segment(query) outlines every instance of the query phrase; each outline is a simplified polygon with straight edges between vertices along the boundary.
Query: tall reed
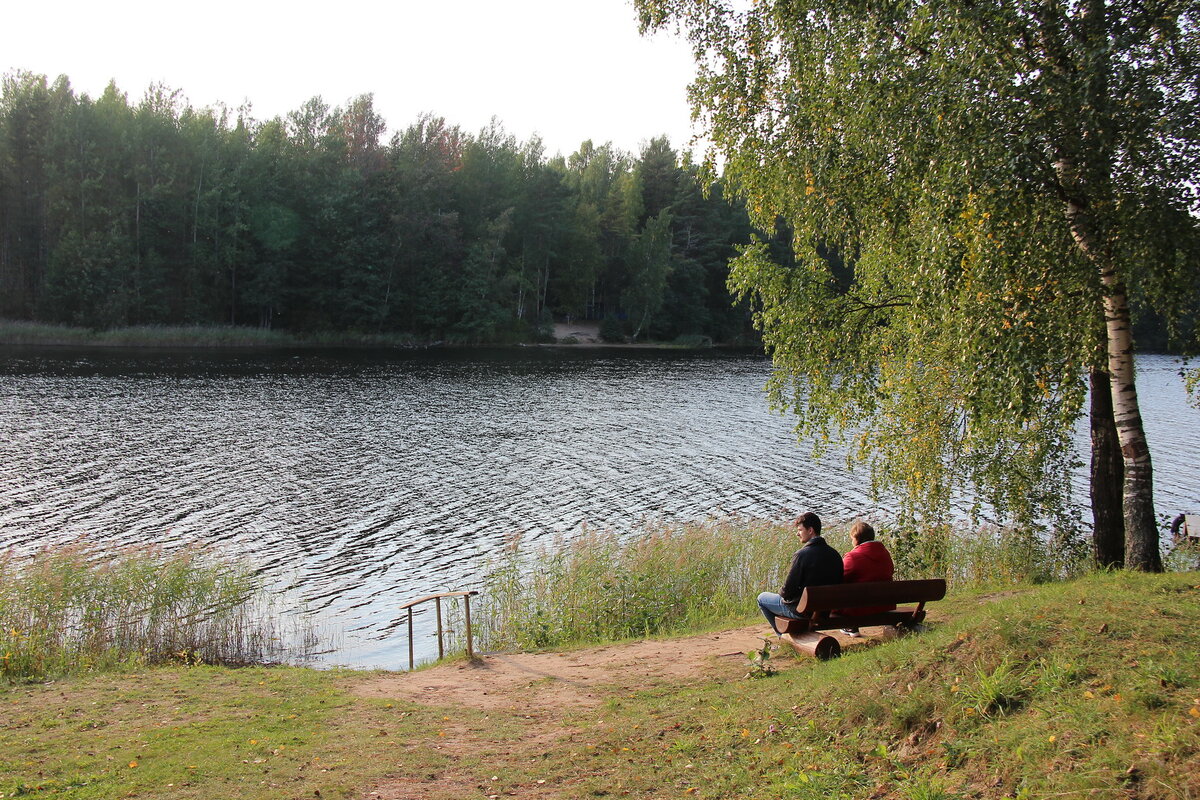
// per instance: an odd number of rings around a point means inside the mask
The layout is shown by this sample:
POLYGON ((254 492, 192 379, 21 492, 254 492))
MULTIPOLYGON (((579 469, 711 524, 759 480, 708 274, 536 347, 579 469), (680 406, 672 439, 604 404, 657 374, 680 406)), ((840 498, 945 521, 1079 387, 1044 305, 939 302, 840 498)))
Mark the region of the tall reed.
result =
POLYGON ((165 347, 234 348, 318 346, 323 347, 410 347, 418 345, 419 341, 409 334, 342 331, 318 332, 300 335, 284 331, 245 326, 213 325, 162 326, 152 325, 118 327, 104 330, 0 319, 0 344, 125 347, 165 347))
POLYGON ((29 557, 0 556, 0 680, 43 678, 81 671, 177 660, 193 663, 255 663, 279 659, 287 651, 281 615, 274 612, 271 599, 248 567, 192 549, 169 553, 153 548, 125 549, 113 552, 83 545, 48 548, 29 557))
MULTIPOLYGON (((778 591, 793 552, 800 546, 791 524, 733 518, 693 524, 652 526, 625 536, 612 532, 587 531, 576 539, 531 549, 515 538, 489 567, 479 606, 477 629, 483 649, 535 649, 687 631, 750 618, 757 612, 755 599, 760 591, 778 591)), ((894 552, 898 579, 943 576, 955 587, 1005 585, 1045 581, 1081 570, 1077 548, 1057 547, 1034 536, 998 529, 976 531, 946 531, 937 536, 885 530, 879 538, 894 552)), ((825 538, 843 554, 849 550, 848 526, 834 525, 825 530, 825 538)))

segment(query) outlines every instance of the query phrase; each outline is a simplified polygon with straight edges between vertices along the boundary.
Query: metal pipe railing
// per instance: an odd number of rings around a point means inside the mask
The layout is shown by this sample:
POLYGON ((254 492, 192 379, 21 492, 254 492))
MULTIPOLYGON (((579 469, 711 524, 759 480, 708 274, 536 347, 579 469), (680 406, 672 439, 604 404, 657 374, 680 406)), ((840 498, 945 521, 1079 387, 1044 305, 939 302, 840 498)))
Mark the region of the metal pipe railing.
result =
POLYGON ((463 597, 464 603, 466 645, 466 651, 469 658, 474 658, 470 608, 470 597, 480 593, 477 591, 447 592, 421 597, 402 604, 398 610, 407 610, 409 668, 410 672, 414 666, 413 608, 431 600, 436 604, 438 651, 438 659, 444 658, 444 642, 442 608, 441 598, 463 597))

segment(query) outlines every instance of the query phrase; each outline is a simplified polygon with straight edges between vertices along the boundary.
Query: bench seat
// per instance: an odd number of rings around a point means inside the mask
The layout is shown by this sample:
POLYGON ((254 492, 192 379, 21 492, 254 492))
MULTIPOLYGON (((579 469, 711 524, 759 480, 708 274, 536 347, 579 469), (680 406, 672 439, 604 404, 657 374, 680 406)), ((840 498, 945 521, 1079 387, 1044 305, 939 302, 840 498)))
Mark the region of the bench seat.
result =
POLYGON ((942 579, 914 580, 853 583, 807 587, 797 605, 799 619, 775 618, 782 638, 799 651, 823 659, 840 656, 840 645, 835 638, 821 634, 820 631, 880 626, 909 630, 916 628, 925 618, 925 603, 943 599, 946 592, 946 581, 942 579), (865 614, 844 614, 842 610, 860 607, 868 608, 916 602, 915 606, 865 614))

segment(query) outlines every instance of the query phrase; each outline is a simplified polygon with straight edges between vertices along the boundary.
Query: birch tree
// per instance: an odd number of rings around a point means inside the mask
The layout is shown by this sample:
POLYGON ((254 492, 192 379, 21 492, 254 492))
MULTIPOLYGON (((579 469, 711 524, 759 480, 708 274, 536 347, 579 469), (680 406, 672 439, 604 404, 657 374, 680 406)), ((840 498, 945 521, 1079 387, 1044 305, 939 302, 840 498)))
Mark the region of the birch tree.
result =
POLYGON ((644 29, 679 26, 693 43, 699 74, 690 94, 696 116, 761 228, 782 217, 795 231, 795 263, 778 264, 761 246, 748 248, 734 266, 730 285, 757 302, 757 321, 774 356, 773 400, 797 412, 801 434, 852 436, 855 456, 869 463, 878 488, 899 489, 919 511, 943 516, 957 487, 972 485, 1001 512, 1023 522, 1064 512, 1070 431, 1081 407, 1088 370, 1107 371, 1122 456, 1126 565, 1143 570, 1161 569, 1149 454, 1137 401, 1129 299, 1131 291, 1166 316, 1181 339, 1200 286, 1200 235, 1196 181, 1200 164, 1200 10, 1191 0, 902 0, 760 0, 636 0, 644 29))

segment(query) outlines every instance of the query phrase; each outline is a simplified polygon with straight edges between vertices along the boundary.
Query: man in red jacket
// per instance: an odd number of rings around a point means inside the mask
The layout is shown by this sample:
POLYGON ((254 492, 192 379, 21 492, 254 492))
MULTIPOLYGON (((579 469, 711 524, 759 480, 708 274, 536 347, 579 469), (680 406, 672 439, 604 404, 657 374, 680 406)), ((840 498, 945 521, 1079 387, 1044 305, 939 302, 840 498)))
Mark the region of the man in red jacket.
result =
MULTIPOLYGON (((875 540, 875 530, 864 521, 856 521, 850 531, 850 537, 854 546, 843 558, 843 583, 893 580, 894 564, 889 552, 883 544, 875 540)), ((843 609, 844 614, 870 614, 895 609, 895 604, 886 606, 843 609)), ((853 637, 862 636, 857 628, 842 629, 843 634, 853 637)))

